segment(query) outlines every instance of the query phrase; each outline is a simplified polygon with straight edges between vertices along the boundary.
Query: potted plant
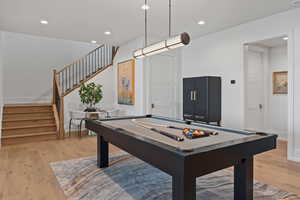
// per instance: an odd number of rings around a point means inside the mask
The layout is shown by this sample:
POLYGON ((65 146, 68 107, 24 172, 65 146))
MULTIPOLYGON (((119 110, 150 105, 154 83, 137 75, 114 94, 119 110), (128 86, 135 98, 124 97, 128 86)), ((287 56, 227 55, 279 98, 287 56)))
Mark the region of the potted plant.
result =
POLYGON ((95 104, 99 103, 102 99, 103 98, 102 85, 97 84, 93 83, 88 83, 90 84, 82 84, 79 91, 80 98, 82 103, 88 106, 87 107, 84 111, 87 112, 94 112, 96 111, 95 104))

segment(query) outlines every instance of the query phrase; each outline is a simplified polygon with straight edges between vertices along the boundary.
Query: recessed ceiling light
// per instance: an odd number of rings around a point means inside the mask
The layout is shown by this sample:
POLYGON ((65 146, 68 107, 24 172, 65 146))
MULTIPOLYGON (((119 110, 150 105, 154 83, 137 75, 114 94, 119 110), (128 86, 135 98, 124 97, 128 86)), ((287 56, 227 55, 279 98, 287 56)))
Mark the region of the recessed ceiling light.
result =
POLYGON ((146 4, 142 5, 141 9, 143 10, 147 10, 150 9, 150 6, 146 4))
POLYGON ((40 23, 45 25, 49 23, 48 22, 47 20, 40 20, 40 23))
POLYGON ((283 40, 288 40, 288 37, 283 37, 283 40))
POLYGON ((104 34, 107 35, 111 35, 111 32, 109 31, 105 31, 104 34))
POLYGON ((198 25, 205 25, 206 23, 206 22, 202 20, 198 22, 198 25))
POLYGON ((96 44, 98 42, 94 40, 91 41, 92 44, 96 44))

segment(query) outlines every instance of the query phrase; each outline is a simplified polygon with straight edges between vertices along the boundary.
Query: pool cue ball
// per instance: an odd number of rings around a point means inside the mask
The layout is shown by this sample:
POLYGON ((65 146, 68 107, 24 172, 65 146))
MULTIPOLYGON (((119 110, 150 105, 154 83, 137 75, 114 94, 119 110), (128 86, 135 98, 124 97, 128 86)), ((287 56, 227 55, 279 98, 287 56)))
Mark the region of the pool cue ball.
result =
POLYGON ((193 137, 193 133, 191 132, 190 132, 186 135, 189 137, 193 137))
POLYGON ((187 128, 184 128, 182 131, 183 134, 189 137, 190 137, 190 134, 192 134, 191 130, 187 128))
POLYGON ((185 134, 187 134, 192 131, 189 130, 191 129, 185 128, 181 131, 185 134))
POLYGON ((194 130, 193 133, 194 136, 201 136, 205 135, 205 132, 198 130, 194 130))

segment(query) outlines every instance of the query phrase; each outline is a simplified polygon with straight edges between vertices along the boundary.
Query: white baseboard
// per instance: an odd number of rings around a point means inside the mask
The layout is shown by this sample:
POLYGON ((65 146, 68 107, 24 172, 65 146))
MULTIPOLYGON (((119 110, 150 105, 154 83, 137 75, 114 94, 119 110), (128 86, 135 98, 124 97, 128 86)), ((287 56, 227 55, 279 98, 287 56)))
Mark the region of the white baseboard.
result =
POLYGON ((300 157, 295 156, 292 156, 288 157, 289 162, 290 161, 299 162, 300 164, 300 157))
POLYGON ((271 130, 268 130, 265 132, 278 135, 278 139, 280 140, 287 141, 288 139, 288 131, 285 132, 284 130, 284 132, 276 130, 275 130, 269 129, 271 130))
POLYGON ((279 135, 278 136, 278 140, 286 141, 287 142, 288 141, 287 136, 283 137, 279 135))
POLYGON ((289 155, 288 156, 288 160, 290 161, 299 162, 300 164, 300 149, 295 149, 295 151, 289 155))

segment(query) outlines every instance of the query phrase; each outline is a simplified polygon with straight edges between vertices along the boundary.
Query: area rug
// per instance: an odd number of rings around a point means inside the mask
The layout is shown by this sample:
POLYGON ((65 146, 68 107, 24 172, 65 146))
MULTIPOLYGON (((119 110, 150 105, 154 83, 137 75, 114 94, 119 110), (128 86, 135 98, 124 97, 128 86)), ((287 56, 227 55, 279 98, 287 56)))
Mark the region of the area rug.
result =
MULTIPOLYGON (((67 198, 71 200, 172 200, 172 180, 171 176, 128 154, 122 152, 118 152, 110 156, 110 167, 105 169, 98 169, 96 165, 96 157, 89 157, 59 162, 49 163, 56 177, 67 198)), ((233 200, 233 173, 227 170, 222 170, 202 177, 197 178, 197 199, 202 200, 233 200)), ((256 200, 293 200, 300 199, 297 195, 287 192, 275 187, 255 181, 254 186, 254 196, 256 200)))

